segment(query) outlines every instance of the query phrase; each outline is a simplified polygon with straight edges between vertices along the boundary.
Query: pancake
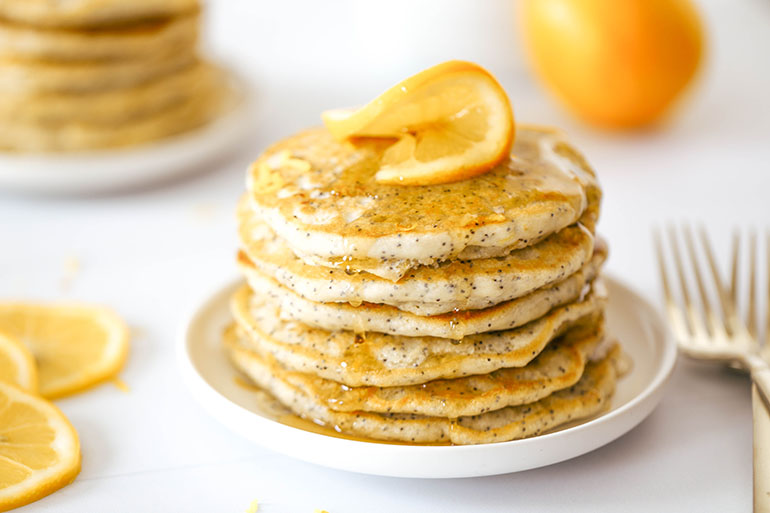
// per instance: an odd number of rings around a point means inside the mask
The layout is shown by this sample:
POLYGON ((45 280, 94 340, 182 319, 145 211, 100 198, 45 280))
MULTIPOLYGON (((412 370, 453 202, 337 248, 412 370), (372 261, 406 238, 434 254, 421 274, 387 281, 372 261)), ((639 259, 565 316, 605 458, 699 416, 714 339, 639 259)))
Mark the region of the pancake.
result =
POLYGON ((202 95, 221 80, 222 74, 220 70, 205 62, 197 62, 171 75, 163 76, 138 86, 87 93, 0 94, 0 121, 39 124, 56 124, 78 122, 97 124, 116 124, 144 117, 172 106, 202 95))
POLYGON ((77 27, 114 26, 144 20, 171 16, 199 9, 199 0, 68 0, 64 1, 46 0, 0 0, 0 18, 34 26, 57 27, 77 27))
MULTIPOLYGON (((559 338, 553 341, 528 366, 501 369, 488 374, 445 380, 437 380, 422 384, 390 387, 350 387, 311 374, 287 370, 284 376, 291 385, 303 389, 319 403, 333 410, 346 412, 363 411, 383 413, 412 413, 453 418, 479 414, 505 407, 534 402, 558 390, 571 386, 579 380, 589 357, 603 338, 603 322, 593 323, 588 322, 572 328, 559 338)), ((225 332, 225 344, 229 351, 249 351, 245 335, 233 325, 225 332)), ((275 365, 280 365, 268 354, 255 353, 253 358, 261 358, 275 365)), ((248 359, 248 355, 242 355, 241 359, 248 359)))
POLYGON ((591 260, 577 272, 560 281, 536 290, 524 296, 483 309, 477 310, 454 311, 439 315, 421 316, 386 305, 365 303, 356 306, 346 303, 320 303, 307 300, 256 269, 251 263, 240 255, 239 264, 251 287, 280 307, 281 316, 328 330, 351 330, 357 332, 377 332, 408 336, 430 336, 457 339, 473 334, 509 329, 521 326, 545 314, 555 306, 564 305, 585 295, 606 257, 598 246, 591 260))
POLYGON ((80 151, 136 145, 182 133, 198 127, 210 121, 220 113, 227 98, 227 90, 222 90, 222 84, 215 85, 190 98, 144 117, 133 119, 127 122, 108 125, 83 123, 48 124, 28 123, 0 123, 0 149, 23 152, 53 152, 80 151))
POLYGON ((533 322, 515 329, 468 336, 459 341, 427 336, 401 336, 378 333, 357 333, 350 331, 327 331, 294 321, 281 319, 279 308, 263 294, 254 294, 247 286, 243 286, 233 295, 231 309, 235 321, 248 336, 248 348, 261 355, 270 355, 289 369, 309 373, 350 386, 379 386, 384 387, 419 384, 442 378, 452 378, 489 373, 501 368, 525 366, 537 356, 550 341, 575 324, 595 317, 603 311, 607 299, 599 292, 591 292, 579 301, 555 308, 533 322))
POLYGON ((26 25, 20 25, 0 19, 0 58, 12 58, 65 61, 80 61, 134 59, 149 58, 160 49, 186 51, 196 45, 198 37, 199 11, 192 11, 176 16, 163 19, 146 21, 126 26, 86 30, 58 29, 43 29, 26 25))
POLYGON ((453 418, 402 413, 344 412, 333 410, 313 397, 307 389, 292 383, 287 370, 277 363, 231 345, 230 356, 234 365, 258 385, 269 392, 296 414, 316 423, 331 427, 340 432, 373 439, 425 443, 475 444, 507 441, 539 435, 558 426, 599 413, 606 408, 615 389, 616 375, 614 363, 620 354, 617 344, 604 359, 588 364, 580 380, 570 387, 553 393, 532 403, 506 407, 472 416, 453 418))
POLYGON ((351 272, 346 269, 332 269, 308 265, 294 255, 282 239, 256 217, 243 200, 239 207, 239 231, 242 246, 248 258, 259 271, 308 300, 318 302, 341 302, 359 306, 362 302, 385 304, 418 315, 435 315, 453 311, 486 308, 524 295, 575 273, 592 258, 594 237, 579 224, 568 227, 550 236, 538 244, 515 251, 504 257, 462 261, 458 260, 448 261, 435 266, 419 266, 395 283, 366 272, 351 272))
POLYGON ((352 259, 351 268, 371 271, 373 262, 396 262, 406 260, 408 266, 431 264, 449 259, 497 256, 511 250, 531 245, 579 220, 592 232, 601 194, 593 172, 578 153, 558 133, 519 126, 512 155, 490 171, 472 179, 432 186, 405 186, 377 184, 374 180, 382 152, 392 141, 380 139, 360 139, 355 144, 336 142, 325 128, 312 129, 288 138, 268 149, 251 167, 247 176, 249 196, 256 213, 280 236, 295 253, 312 265, 352 259))
POLYGON ((135 60, 123 60, 72 62, 0 58, 0 94, 26 94, 60 92, 90 92, 135 86, 182 69, 193 64, 196 60, 194 45, 182 52, 178 49, 157 51, 150 58, 135 60))

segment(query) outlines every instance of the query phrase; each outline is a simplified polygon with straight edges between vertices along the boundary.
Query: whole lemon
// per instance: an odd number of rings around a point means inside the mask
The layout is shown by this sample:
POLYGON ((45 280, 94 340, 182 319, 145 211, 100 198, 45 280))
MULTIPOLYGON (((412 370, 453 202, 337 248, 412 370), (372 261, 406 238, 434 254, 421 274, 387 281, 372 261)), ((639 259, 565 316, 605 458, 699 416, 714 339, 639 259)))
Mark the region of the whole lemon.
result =
POLYGON ((695 75, 703 54, 703 32, 697 12, 689 0, 522 0, 519 10, 525 41, 536 72, 572 112, 586 121, 609 128, 632 128, 652 123, 665 113, 695 75))

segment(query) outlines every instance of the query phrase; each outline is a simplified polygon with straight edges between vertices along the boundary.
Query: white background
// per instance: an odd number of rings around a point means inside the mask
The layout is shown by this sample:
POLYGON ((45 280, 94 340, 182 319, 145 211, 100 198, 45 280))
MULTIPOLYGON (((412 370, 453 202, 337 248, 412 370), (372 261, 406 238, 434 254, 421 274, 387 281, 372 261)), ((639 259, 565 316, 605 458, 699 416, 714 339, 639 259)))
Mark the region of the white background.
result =
POLYGON ((600 230, 611 243, 609 270, 658 303, 659 292, 651 245, 651 227, 670 221, 693 221, 709 227, 724 254, 732 227, 770 226, 770 4, 762 0, 709 1, 701 4, 709 37, 708 60, 697 85, 672 121, 656 131, 619 135, 591 131, 563 114, 530 78, 520 56, 511 1, 433 0, 256 2, 220 0, 209 5, 207 39, 212 53, 232 64, 255 83, 256 129, 242 152, 186 180, 141 190, 84 198, 34 198, 0 194, 0 298, 78 300, 111 305, 133 326, 132 353, 122 376, 131 389, 127 394, 110 385, 58 402, 80 433, 84 468, 74 484, 22 510, 33 512, 242 512, 256 498, 262 512, 310 512, 319 507, 334 513, 416 511, 749 511, 751 498, 751 423, 748 381, 741 375, 681 360, 659 408, 633 432, 597 451, 565 463, 523 473, 486 478, 442 481, 379 478, 334 471, 293 461, 242 441, 203 413, 180 382, 173 351, 184 320, 205 292, 235 275, 235 204, 243 189, 244 168, 268 143, 305 126, 318 123, 323 108, 360 104, 403 77, 447 58, 477 60, 498 76, 513 101, 517 119, 565 127, 599 173, 606 193, 600 230))

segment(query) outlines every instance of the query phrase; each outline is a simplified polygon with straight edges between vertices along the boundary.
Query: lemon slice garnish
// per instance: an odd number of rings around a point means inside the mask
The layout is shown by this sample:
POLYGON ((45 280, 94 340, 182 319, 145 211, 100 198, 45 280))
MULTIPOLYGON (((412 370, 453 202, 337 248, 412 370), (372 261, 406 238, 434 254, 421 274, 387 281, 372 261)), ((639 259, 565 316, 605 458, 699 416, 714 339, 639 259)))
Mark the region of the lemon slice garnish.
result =
POLYGON ((28 392, 33 393, 37 393, 38 379, 36 365, 33 357, 24 345, 16 339, 0 332, 0 380, 11 383, 28 392))
POLYGON ((0 331, 22 342, 36 359, 39 381, 39 393, 46 398, 56 398, 78 392, 114 377, 124 365, 128 351, 128 330, 124 322, 110 310, 100 307, 65 305, 46 305, 26 303, 0 303, 0 331))
POLYGON ((514 119, 509 100, 504 90, 491 74, 476 64, 462 61, 449 61, 423 71, 392 87, 364 106, 356 110, 344 109, 327 111, 322 114, 323 121, 334 137, 340 141, 360 137, 392 138, 394 142, 383 154, 380 168, 375 177, 377 182, 389 184, 428 185, 455 181, 471 177, 487 171, 508 156, 514 139, 514 119))
POLYGON ((26 392, 10 384, 0 382, 0 511, 6 511, 35 501, 57 490, 73 481, 80 469, 80 447, 76 431, 57 407, 40 397, 26 392))

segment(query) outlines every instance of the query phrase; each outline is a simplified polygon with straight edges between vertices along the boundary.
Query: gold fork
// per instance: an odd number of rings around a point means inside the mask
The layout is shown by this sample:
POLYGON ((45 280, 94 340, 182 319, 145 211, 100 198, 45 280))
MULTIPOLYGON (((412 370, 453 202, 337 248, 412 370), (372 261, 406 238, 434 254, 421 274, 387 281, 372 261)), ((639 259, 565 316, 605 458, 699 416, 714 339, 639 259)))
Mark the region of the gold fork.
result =
POLYGON ((723 362, 748 371, 754 383, 752 390, 754 421, 754 512, 770 512, 770 368, 768 364, 770 353, 770 233, 766 237, 767 282, 764 344, 760 340, 757 311, 757 238, 754 232, 749 236, 749 281, 746 319, 741 318, 738 301, 740 237, 738 231, 733 235, 732 262, 729 290, 723 284, 707 234, 704 229, 699 230, 700 245, 711 276, 711 287, 706 286, 695 241, 690 227, 684 227, 680 237, 672 226, 668 228, 669 243, 674 263, 675 274, 678 278, 683 308, 676 300, 670 283, 661 234, 656 229, 654 237, 666 308, 673 332, 683 353, 693 358, 723 362), (697 291, 694 295, 690 288, 679 238, 684 240, 697 291), (714 306, 717 302, 720 306, 719 313, 714 306))

